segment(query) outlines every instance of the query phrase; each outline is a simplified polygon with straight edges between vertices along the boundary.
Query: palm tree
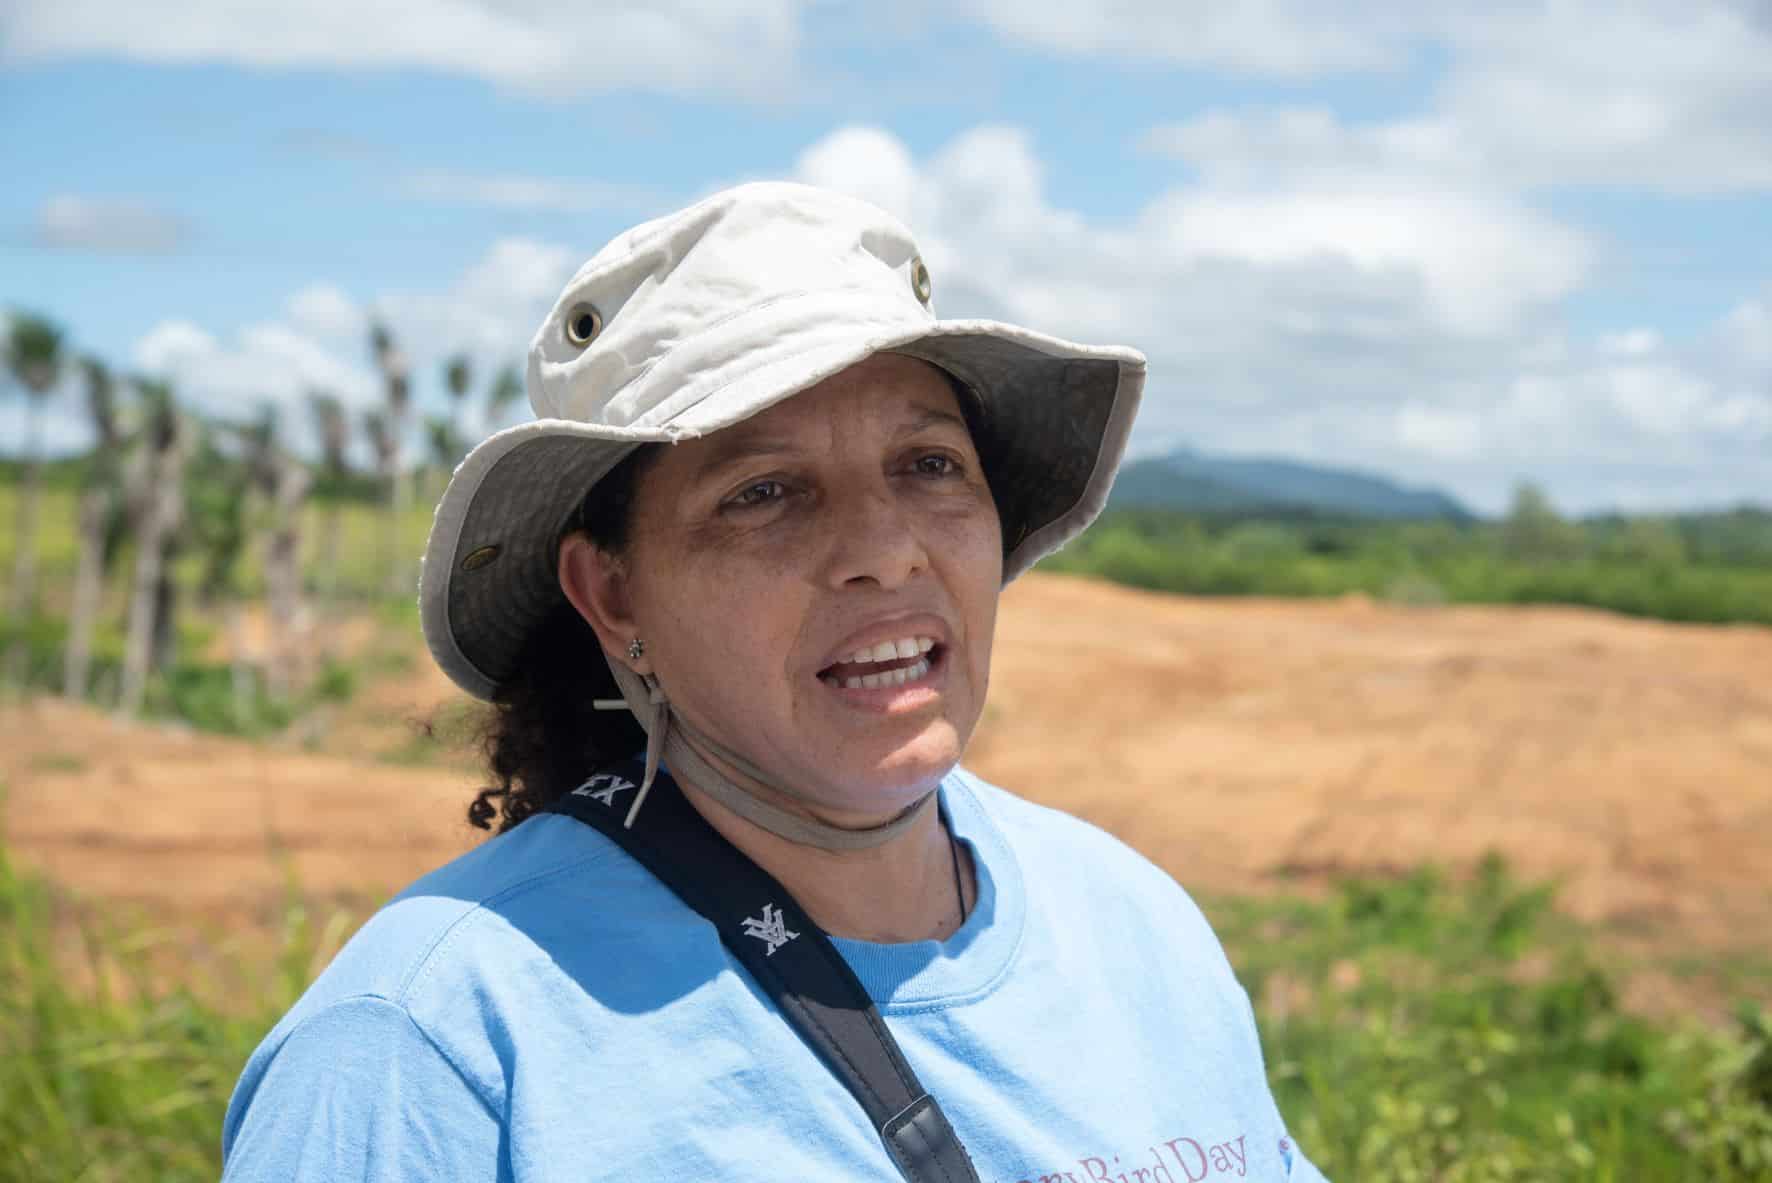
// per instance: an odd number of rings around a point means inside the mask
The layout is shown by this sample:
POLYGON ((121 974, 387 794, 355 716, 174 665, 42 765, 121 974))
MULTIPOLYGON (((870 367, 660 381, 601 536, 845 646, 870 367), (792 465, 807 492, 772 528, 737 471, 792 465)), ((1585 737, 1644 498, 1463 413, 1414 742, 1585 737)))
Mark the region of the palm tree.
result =
POLYGON ((202 428, 192 475, 185 483, 188 517, 184 529, 196 544, 203 560, 196 595, 207 617, 219 616, 225 621, 230 658, 234 719, 239 724, 246 724, 254 716, 255 681, 248 653, 243 596, 239 581, 239 560, 245 551, 249 529, 249 507, 252 474, 249 459, 255 447, 259 427, 219 424, 202 428), (231 438, 241 446, 245 456, 236 463, 217 446, 218 440, 231 438))
POLYGON ((35 609, 37 544, 36 537, 42 462, 42 422, 44 405, 60 380, 64 364, 64 335, 61 329, 43 317, 19 312, 8 319, 4 344, 5 367, 12 380, 26 393, 28 418, 23 477, 19 491, 14 532, 14 567, 8 602, 8 617, 19 627, 6 658, 5 681, 16 686, 23 682, 29 654, 27 624, 35 609))
POLYGON ((445 386, 451 401, 451 415, 452 425, 458 426, 460 408, 470 388, 472 381, 472 369, 470 359, 464 354, 459 354, 446 361, 444 369, 445 386))
POLYGON ((450 398, 450 414, 438 424, 438 416, 427 422, 433 461, 441 469, 445 483, 466 452, 461 425, 461 410, 472 383, 472 366, 467 354, 457 354, 446 361, 444 368, 444 386, 450 398))
POLYGON ((323 470, 332 489, 332 497, 328 500, 327 519, 323 531, 321 594, 322 611, 330 614, 337 595, 340 537, 342 529, 342 505, 340 484, 348 471, 349 421, 342 403, 336 395, 324 390, 309 391, 308 401, 316 422, 321 445, 323 470))
POLYGON ((445 416, 428 416, 425 422, 426 435, 430 448, 432 462, 447 475, 461 459, 464 452, 460 438, 451 419, 445 416))
POLYGON ((410 402, 410 380, 408 364, 387 326, 378 321, 371 326, 371 346, 377 367, 383 378, 387 408, 385 428, 387 449, 385 467, 389 475, 388 586, 390 594, 402 594, 407 588, 406 567, 397 547, 398 527, 409 499, 409 487, 400 460, 400 453, 410 402))
POLYGON ((121 435, 116 412, 116 389, 111 374, 101 361, 87 356, 78 362, 86 392, 86 403, 94 434, 94 447, 79 511, 79 556, 70 612, 68 640, 64 653, 63 694, 73 700, 85 697, 90 671, 92 638, 109 559, 108 534, 119 505, 121 435))
POLYGON ((300 537, 301 508, 312 482, 307 469, 279 445, 275 408, 267 407, 249 437, 248 472, 270 508, 264 567, 268 605, 269 641, 268 686, 273 696, 286 699, 294 685, 299 637, 305 627, 301 600, 300 537))
POLYGON ((139 378, 136 383, 144 411, 140 461, 132 488, 137 551, 130 598, 119 710, 125 717, 139 714, 144 700, 147 677, 171 627, 166 554, 184 514, 182 479, 190 432, 180 414, 169 383, 139 378))
POLYGON ((497 422, 509 407, 524 395, 524 385, 516 366, 508 365, 500 370, 489 389, 484 422, 489 431, 497 422))
MULTIPOLYGON (((362 421, 364 434, 370 442, 375 458, 378 475, 391 490, 394 485, 398 446, 386 412, 373 410, 365 413, 362 421)), ((379 558, 384 569, 393 569, 398 543, 398 517, 393 509, 391 496, 389 508, 382 516, 383 525, 379 558)))

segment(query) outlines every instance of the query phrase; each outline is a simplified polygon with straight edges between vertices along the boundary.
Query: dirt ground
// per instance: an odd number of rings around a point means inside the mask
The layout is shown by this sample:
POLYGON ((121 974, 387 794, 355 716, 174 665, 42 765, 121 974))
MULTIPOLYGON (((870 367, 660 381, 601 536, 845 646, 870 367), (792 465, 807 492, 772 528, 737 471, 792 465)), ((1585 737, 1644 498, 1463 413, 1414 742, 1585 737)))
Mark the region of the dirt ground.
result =
MULTIPOLYGON (((1166 866, 1183 884, 1210 892, 1310 888, 1347 872, 1399 870, 1430 860, 1461 867, 1495 848, 1526 876, 1559 878, 1561 907, 1624 938, 1697 953, 1772 948, 1772 629, 1668 625, 1567 608, 1405 608, 1362 601, 1205 600, 1157 595, 1062 577, 1028 576, 1002 600, 990 703, 966 763, 988 779, 1103 825, 1166 866)), ((166 924, 261 928, 276 921, 290 878, 318 897, 370 901, 475 843, 462 816, 475 782, 471 753, 435 753, 415 738, 416 721, 440 711, 460 724, 459 698, 422 655, 333 713, 274 743, 254 743, 113 719, 48 698, 0 709, 0 758, 6 843, 15 856, 90 900, 132 906, 166 924)))

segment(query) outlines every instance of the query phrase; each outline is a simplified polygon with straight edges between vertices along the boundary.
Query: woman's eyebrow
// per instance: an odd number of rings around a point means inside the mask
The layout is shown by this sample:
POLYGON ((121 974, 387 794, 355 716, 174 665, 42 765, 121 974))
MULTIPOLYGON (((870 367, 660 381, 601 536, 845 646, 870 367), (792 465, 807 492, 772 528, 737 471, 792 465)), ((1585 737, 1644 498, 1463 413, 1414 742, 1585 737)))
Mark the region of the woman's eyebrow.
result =
POLYGON ((969 431, 964 419, 955 413, 937 408, 922 408, 922 413, 910 420, 894 432, 893 438, 897 439, 916 434, 932 426, 945 425, 956 427, 963 431, 969 431))
MULTIPOLYGON (((759 433, 747 435, 734 430, 718 452, 706 458, 695 471, 693 480, 698 483, 716 477, 726 469, 751 459, 796 455, 808 449, 782 437, 759 433)), ((951 411, 931 407, 919 408, 920 412, 895 429, 890 438, 895 441, 914 435, 934 426, 950 426, 963 431, 968 430, 964 419, 951 411)))
POLYGON ((756 435, 737 437, 716 453, 706 458, 696 470, 693 479, 699 483, 715 477, 728 468, 745 461, 760 457, 789 455, 801 451, 791 443, 778 437, 756 435))
MULTIPOLYGON (((745 460, 782 455, 796 455, 807 449, 787 437, 732 432, 732 437, 720 442, 724 445, 695 469, 695 480, 706 480, 745 460)), ((963 432, 969 428, 958 414, 935 407, 920 407, 920 412, 895 429, 891 435, 895 441, 933 427, 956 427, 963 432)))

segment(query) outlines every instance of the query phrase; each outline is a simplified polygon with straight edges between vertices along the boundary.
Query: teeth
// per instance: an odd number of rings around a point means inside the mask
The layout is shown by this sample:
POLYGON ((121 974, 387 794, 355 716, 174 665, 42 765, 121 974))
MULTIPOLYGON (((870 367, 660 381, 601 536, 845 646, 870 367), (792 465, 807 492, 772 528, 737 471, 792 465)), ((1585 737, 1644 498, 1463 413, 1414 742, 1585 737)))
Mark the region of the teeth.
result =
POLYGON ((899 686, 918 681, 930 672, 931 666, 927 659, 921 659, 909 667, 873 674, 848 677, 842 680, 842 687, 848 689, 858 689, 863 688, 874 689, 899 686))
POLYGON ((856 651, 843 660, 851 664, 869 664, 914 657, 930 652, 936 643, 931 637, 921 636, 880 642, 876 645, 856 651))

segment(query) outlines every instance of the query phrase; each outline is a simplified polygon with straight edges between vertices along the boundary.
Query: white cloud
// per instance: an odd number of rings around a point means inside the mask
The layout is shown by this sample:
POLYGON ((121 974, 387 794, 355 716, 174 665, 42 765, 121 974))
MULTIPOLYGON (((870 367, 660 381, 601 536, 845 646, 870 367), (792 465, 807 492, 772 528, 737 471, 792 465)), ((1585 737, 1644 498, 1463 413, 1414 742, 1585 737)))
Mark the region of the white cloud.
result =
POLYGON ((299 290, 291 296, 286 306, 288 316, 296 329, 316 339, 335 344, 363 340, 367 329, 367 319, 364 312, 350 296, 335 285, 324 283, 313 283, 299 290))
POLYGON ((422 367, 461 350, 489 356, 520 355, 566 281, 584 258, 568 247, 526 238, 500 239, 444 291, 432 293, 394 292, 375 301, 379 312, 391 323, 416 367, 422 367))
POLYGON ((1772 293, 1765 298, 1745 300, 1724 317, 1721 333, 1723 348, 1744 366, 1762 369, 1772 380, 1772 293))
POLYGON ((1450 35, 1465 57, 1444 84, 1436 104, 1441 118, 1466 131, 1488 164, 1525 183, 1634 185, 1670 192, 1757 191, 1772 189, 1772 125, 1764 118, 1772 100, 1772 13, 1761 0, 1571 0, 1562 4, 1507 4, 1495 20, 1487 10, 1463 9, 1450 35))
POLYGON ((1262 0, 1258 3, 1206 4, 1161 0, 1096 0, 1092 4, 1055 0, 974 0, 967 6, 974 16, 1011 40, 1068 55, 1103 55, 1276 76, 1307 76, 1321 73, 1399 68, 1412 45, 1432 27, 1422 17, 1432 6, 1380 3, 1332 7, 1306 0, 1262 0))
POLYGON ((1600 335, 1596 343, 1599 354, 1629 357, 1652 354, 1660 349, 1662 342, 1661 335, 1649 328, 1638 328, 1620 332, 1600 335))
POLYGON ((230 341, 222 341, 187 321, 169 320, 155 325, 133 346, 131 362, 139 372, 170 381, 183 401, 203 414, 232 421, 250 420, 267 404, 277 408, 299 440, 308 430, 305 400, 309 391, 326 390, 358 408, 369 406, 378 395, 378 385, 365 359, 344 355, 292 325, 272 322, 247 326, 230 341))
POLYGON ((644 210, 661 204, 661 196, 647 188, 610 182, 576 181, 528 175, 484 175, 428 169, 405 176, 400 187, 405 194, 426 200, 555 213, 580 213, 610 210, 644 210))
POLYGON ((1387 177, 1347 178, 1338 188, 1230 186, 1209 180, 1156 195, 1130 224, 1104 227, 1048 203, 1042 167, 1025 131, 988 126, 964 133, 919 168, 896 138, 878 129, 842 129, 802 153, 796 175, 877 200, 915 225, 931 262, 989 289, 975 294, 990 304, 1031 319, 1109 333, 1145 323, 1160 331, 1178 286, 1228 284, 1265 303, 1258 318, 1293 333, 1387 340, 1398 319, 1432 318, 1450 332, 1496 332, 1521 314, 1574 290, 1588 265, 1590 250, 1579 234, 1493 194, 1438 187, 1417 188, 1387 177))
POLYGON ((796 176, 877 200, 907 218, 929 259, 943 316, 996 315, 1077 339, 1134 343, 1150 355, 1153 375, 1133 447, 1143 452, 1184 442, 1234 452, 1298 455, 1387 471, 1412 482, 1445 486, 1481 510, 1501 510, 1515 480, 1546 482, 1566 508, 1661 507, 1772 497, 1772 363, 1772 300, 1748 299, 1697 342, 1675 344, 1638 325, 1583 342, 1558 328, 1558 309, 1585 276, 1589 249, 1578 235, 1495 192, 1432 176, 1417 179, 1346 169, 1334 189, 1291 176, 1271 189, 1210 174, 1158 196, 1124 221, 1097 221, 1053 204, 1032 142, 1021 130, 976 128, 920 160, 886 131, 849 128, 832 133, 800 155, 796 176))
POLYGON ((1500 457, 1562 489, 1563 499, 1576 509, 1610 505, 1637 509, 1772 498, 1772 365, 1745 369, 1720 346, 1723 323, 1694 341, 1675 345, 1642 330, 1604 336, 1588 347, 1570 350, 1560 361, 1534 365, 1526 361, 1496 373, 1474 408, 1481 422, 1488 462, 1500 457))
POLYGON ((1479 453, 1483 440, 1482 422, 1478 416, 1470 412, 1408 403, 1398 409, 1396 421, 1396 436, 1401 445, 1431 457, 1467 459, 1479 453))
POLYGON ((161 321, 137 343, 133 351, 132 361, 134 365, 150 375, 164 375, 191 359, 212 354, 219 349, 215 338, 189 321, 161 321))
MULTIPOLYGON (((1183 441, 1221 451, 1312 456, 1448 488, 1480 509, 1501 509, 1516 479, 1539 479, 1566 509, 1692 505, 1772 495, 1772 289, 1748 292, 1711 328, 1690 341, 1632 322, 1585 340, 1559 328, 1561 305, 1586 274, 1586 245, 1565 228, 1498 192, 1431 165, 1447 155, 1415 145, 1413 158, 1430 162, 1413 174, 1390 157, 1321 174, 1205 170, 1120 219, 1094 219, 1056 203, 1036 144, 1023 129, 987 125, 920 157, 880 128, 844 127, 808 146, 795 165, 799 178, 856 192, 897 212, 919 233, 944 316, 994 315, 1081 340, 1132 342, 1152 356, 1152 382, 1134 446, 1142 451, 1183 441)), ((584 252, 529 238, 501 239, 442 289, 383 293, 370 302, 323 282, 293 292, 281 317, 219 340, 194 324, 167 321, 137 343, 136 364, 170 374, 206 409, 244 415, 260 397, 293 407, 309 385, 331 385, 361 409, 381 399, 364 337, 370 310, 390 324, 411 361, 420 412, 444 407, 438 376, 445 356, 467 350, 481 391, 497 365, 516 359, 584 252)))
POLYGON ((892 133, 876 127, 847 127, 831 133, 804 151, 796 162, 794 174, 809 184, 841 189, 869 201, 907 221, 915 221, 919 212, 916 208, 918 169, 907 148, 892 133))
MULTIPOLYGON (((1740 0, 1569 0, 1564 3, 1445 7, 1431 22, 1432 38, 1451 58, 1425 111, 1398 118, 1351 125, 1324 108, 1220 111, 1152 129, 1141 140, 1147 149, 1187 159, 1218 179, 1324 177, 1376 171, 1467 186, 1630 186, 1672 193, 1772 191, 1772 72, 1772 20, 1740 0)), ((1318 7, 1315 20, 1340 20, 1340 14, 1318 7)), ((1288 16, 1309 22, 1303 11, 1288 16)))
POLYGON ((1266 265, 1324 260, 1347 263, 1377 275, 1388 273, 1419 289, 1432 311, 1452 328, 1476 332, 1495 331, 1528 309, 1574 291, 1590 263, 1591 251, 1582 235, 1495 195, 1376 178, 1279 189, 1222 189, 1210 186, 1173 192, 1152 207, 1150 221, 1165 246, 1185 259, 1219 257, 1266 265))
POLYGON ((167 254, 182 248, 188 238, 187 227, 181 218, 137 199, 84 197, 75 195, 57 195, 46 200, 38 211, 34 236, 37 242, 48 247, 118 254, 167 254))
MULTIPOLYGON (((381 405, 385 394, 368 349, 369 309, 333 283, 314 282, 290 295, 281 318, 248 326, 224 340, 185 320, 165 320, 144 333, 131 350, 131 364, 140 372, 170 380, 187 404, 207 415, 236 420, 252 419, 266 403, 277 408, 297 449, 310 454, 318 446, 306 395, 321 390, 341 397, 356 423, 364 412, 381 405)), ((460 428, 471 435, 497 427, 481 419, 485 392, 498 368, 521 361, 529 338, 580 259, 566 247, 513 237, 498 241, 440 292, 387 292, 374 301, 374 315, 389 327, 410 365, 415 412, 408 421, 407 456, 418 454, 423 416, 447 409, 440 376, 447 359, 464 352, 473 366, 476 386, 460 428)), ((356 439, 357 462, 368 462, 365 442, 356 439)))
POLYGON ((1331 108, 1318 106, 1209 111, 1185 123, 1159 125, 1142 134, 1138 143, 1147 151, 1188 160, 1216 182, 1237 186, 1311 177, 1331 181, 1348 176, 1405 175, 1474 179, 1480 170, 1473 146, 1461 140, 1457 129, 1439 121, 1419 118, 1364 125, 1347 125, 1331 108))
POLYGON ((94 54, 165 63, 227 62, 261 68, 419 68, 480 77, 510 89, 551 94, 571 94, 627 88, 659 92, 780 94, 794 77, 802 0, 621 0, 579 5, 533 0, 305 0, 298 4, 203 0, 128 2, 124 0, 26 0, 9 5, 0 34, 3 59, 14 63, 94 54))
POLYGON ((1647 437, 1667 438, 1689 433, 1694 422, 1707 426, 1715 421, 1717 391, 1711 383, 1672 364, 1650 362, 1631 364, 1602 365, 1580 376, 1623 422, 1647 437))

